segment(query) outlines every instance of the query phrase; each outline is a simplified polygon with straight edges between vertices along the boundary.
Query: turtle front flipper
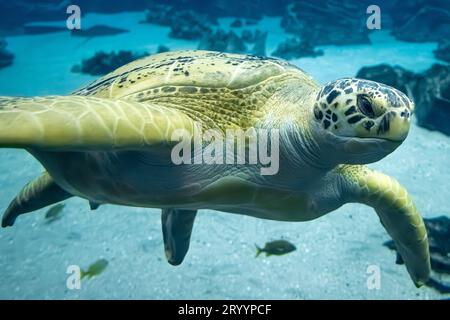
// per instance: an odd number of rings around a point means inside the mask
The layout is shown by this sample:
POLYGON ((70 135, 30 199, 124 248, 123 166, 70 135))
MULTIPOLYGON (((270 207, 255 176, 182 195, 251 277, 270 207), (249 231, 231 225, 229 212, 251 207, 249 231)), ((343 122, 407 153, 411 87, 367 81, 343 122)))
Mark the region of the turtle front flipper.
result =
POLYGON ((0 147, 23 148, 52 151, 127 150, 138 149, 145 147, 173 146, 177 141, 172 140, 173 133, 177 130, 182 130, 188 134, 194 131, 195 122, 185 114, 169 108, 148 103, 70 95, 72 96, 55 96, 26 98, 12 97, 0 97, 0 147))
POLYGON ((431 270, 429 248, 427 233, 423 220, 407 191, 394 179, 379 172, 371 170, 364 166, 343 166, 339 169, 343 178, 344 193, 347 202, 357 202, 366 204, 374 208, 386 230, 393 239, 412 279, 417 287, 424 285, 429 278, 431 270))
POLYGON ((197 212, 197 210, 192 210, 172 209, 162 209, 162 227, 165 252, 168 262, 173 265, 177 265, 181 264, 189 248, 192 229, 197 212))
POLYGON ((73 196, 61 188, 55 183, 49 174, 45 172, 38 178, 28 183, 12 201, 3 215, 2 220, 2 227, 12 226, 19 215, 40 209, 44 207, 64 200, 73 196))

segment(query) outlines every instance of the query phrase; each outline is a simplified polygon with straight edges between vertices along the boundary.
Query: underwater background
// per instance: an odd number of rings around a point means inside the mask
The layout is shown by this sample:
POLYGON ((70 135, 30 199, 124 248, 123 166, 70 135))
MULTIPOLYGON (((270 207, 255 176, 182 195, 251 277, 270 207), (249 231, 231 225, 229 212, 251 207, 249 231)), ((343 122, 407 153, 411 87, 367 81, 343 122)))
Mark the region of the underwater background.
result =
MULTIPOLYGON (((0 2, 0 96, 65 95, 135 58, 160 51, 186 49, 206 49, 281 57, 300 67, 322 83, 345 77, 369 78, 398 87, 416 101, 417 112, 408 138, 393 154, 370 166, 398 179, 411 194, 424 218, 450 217, 450 66, 450 1, 345 1, 232 0, 190 1, 81 1, 20 0, 0 2), (73 3, 81 9, 81 30, 67 29, 67 7, 73 3), (366 23, 371 14, 366 11, 369 5, 377 5, 381 10, 381 29, 370 30, 366 23)), ((297 223, 270 221, 200 209, 192 234, 190 250, 182 265, 175 267, 166 263, 161 233, 160 210, 106 205, 92 212, 86 200, 73 198, 66 201, 63 209, 51 218, 46 209, 20 216, 13 227, 0 230, 0 299, 437 299, 448 298, 449 294, 427 286, 417 290, 404 267, 395 263, 395 253, 383 245, 389 238, 372 208, 351 203, 317 220, 297 223), (81 289, 71 290, 66 286, 68 265, 77 265, 85 269, 100 258, 109 262, 98 276, 82 280, 81 289), (298 249, 283 256, 255 257, 256 245, 283 238, 294 244, 298 249), (380 267, 381 283, 378 289, 367 288, 368 266, 380 267)), ((0 211, 4 211, 23 186, 43 171, 42 166, 24 150, 2 149, 0 153, 0 211)), ((450 283, 448 254, 442 258, 444 266, 432 277, 443 285, 450 283)), ((442 238, 441 247, 449 247, 450 237, 442 238)))

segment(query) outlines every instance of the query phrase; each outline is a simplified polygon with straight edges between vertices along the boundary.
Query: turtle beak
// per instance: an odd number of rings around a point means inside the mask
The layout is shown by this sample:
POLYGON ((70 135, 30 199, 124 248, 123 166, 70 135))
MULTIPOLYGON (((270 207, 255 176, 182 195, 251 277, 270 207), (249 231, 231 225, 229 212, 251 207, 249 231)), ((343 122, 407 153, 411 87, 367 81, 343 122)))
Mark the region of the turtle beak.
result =
POLYGON ((402 142, 405 140, 409 132, 410 126, 411 112, 407 108, 400 110, 392 110, 383 115, 378 122, 378 126, 376 131, 378 138, 386 139, 391 141, 402 142))

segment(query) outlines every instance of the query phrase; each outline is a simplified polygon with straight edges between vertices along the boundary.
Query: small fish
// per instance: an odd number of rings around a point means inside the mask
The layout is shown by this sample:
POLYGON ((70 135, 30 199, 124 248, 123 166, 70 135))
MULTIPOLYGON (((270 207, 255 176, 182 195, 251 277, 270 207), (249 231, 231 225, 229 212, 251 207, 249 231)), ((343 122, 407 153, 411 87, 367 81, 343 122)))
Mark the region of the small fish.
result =
POLYGON ((55 221, 61 218, 61 213, 63 209, 65 206, 65 204, 61 203, 56 205, 55 205, 48 209, 45 215, 45 219, 47 219, 47 223, 50 223, 55 221))
POLYGON ((86 271, 82 270, 81 271, 81 279, 85 278, 83 277, 91 278, 100 274, 105 270, 108 264, 108 261, 105 259, 99 259, 94 263, 90 265, 86 271))
POLYGON ((291 243, 285 240, 274 240, 276 241, 267 242, 264 247, 265 248, 261 248, 255 244, 257 252, 256 253, 256 257, 258 257, 262 252, 266 253, 266 256, 275 255, 283 255, 291 252, 296 250, 296 246, 291 243))

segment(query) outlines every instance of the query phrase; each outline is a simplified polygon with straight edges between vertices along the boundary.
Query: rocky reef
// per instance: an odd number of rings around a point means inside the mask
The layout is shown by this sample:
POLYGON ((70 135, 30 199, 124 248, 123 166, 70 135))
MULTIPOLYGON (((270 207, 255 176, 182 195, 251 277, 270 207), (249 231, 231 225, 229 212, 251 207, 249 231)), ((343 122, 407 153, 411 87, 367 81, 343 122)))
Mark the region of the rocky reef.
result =
MULTIPOLYGON (((354 1, 348 0, 327 0, 307 1, 297 0, 287 5, 282 21, 282 25, 287 31, 297 35, 314 45, 340 45, 369 43, 369 30, 366 25, 368 15, 366 11, 369 5, 374 4, 369 0, 354 1)), ((450 2, 446 0, 414 0, 408 1, 396 0, 379 4, 381 9, 382 29, 391 29, 392 34, 399 40, 414 42, 434 42, 450 38, 450 2)))
POLYGON ((171 15, 172 14, 174 10, 172 6, 164 5, 154 5, 147 11, 146 11, 144 23, 150 23, 165 26, 171 26, 173 22, 171 15))
MULTIPOLYGON (((233 0, 188 0, 171 0, 169 6, 167 0, 136 0, 130 1, 112 0, 108 1, 96 0, 78 0, 76 4, 85 12, 111 13, 129 11, 148 11, 146 21, 173 27, 172 33, 175 38, 190 39, 200 39, 203 28, 207 27, 211 21, 221 17, 238 17, 231 25, 236 28, 246 25, 250 25, 264 16, 283 16, 282 25, 287 31, 299 36, 313 45, 330 44, 337 45, 369 43, 368 35, 369 31, 366 27, 367 7, 374 2, 370 0, 323 0, 310 1, 302 0, 253 0, 249 1, 233 0), (189 33, 188 26, 193 30, 189 33)), ((432 41, 449 38, 450 34, 450 2, 446 0, 393 0, 381 3, 383 28, 391 28, 393 35, 402 40, 415 42, 432 41)), ((0 12, 9 12, 0 18, 0 32, 9 33, 21 33, 26 23, 33 21, 61 20, 61 16, 70 3, 63 1, 38 0, 0 1, 0 12)))
POLYGON ((235 19, 230 25, 231 27, 236 28, 241 28, 243 25, 243 23, 241 19, 235 19))
POLYGON ((216 24, 215 20, 210 18, 206 15, 200 14, 192 10, 180 10, 172 6, 160 5, 154 5, 146 14, 145 22, 166 26, 170 26, 171 30, 169 36, 173 38, 189 40, 196 40, 201 38, 206 34, 212 31, 211 25, 216 24))
POLYGON ((170 51, 170 48, 164 45, 159 45, 157 48, 156 53, 161 53, 170 51))
MULTIPOLYGON (((430 219, 424 219, 425 226, 427 230, 428 235, 432 270, 436 273, 441 274, 450 274, 450 219, 445 216, 441 216, 430 219)), ((445 284, 433 277, 432 277, 427 285, 434 288, 442 293, 450 293, 450 284, 445 284)), ((396 250, 395 243, 391 240, 384 243, 385 246, 392 250, 396 250)), ((403 260, 397 251, 396 264, 404 264, 403 260)))
POLYGON ((211 32, 210 22, 206 16, 202 16, 192 11, 185 11, 175 15, 176 22, 171 25, 171 30, 169 34, 170 37, 176 38, 180 39, 193 40, 201 38, 205 34, 211 32))
POLYGON ((255 31, 255 36, 252 43, 252 48, 248 50, 248 53, 255 54, 253 55, 265 56, 266 54, 266 42, 268 34, 268 32, 263 32, 257 33, 259 32, 255 31))
POLYGON ((15 1, 0 1, 0 34, 8 35, 15 34, 19 34, 24 32, 23 28, 26 23, 34 20, 38 21, 55 20, 57 15, 61 17, 61 12, 65 12, 65 7, 59 6, 44 0, 38 0, 34 1, 26 0, 19 0, 15 1))
MULTIPOLYGON (((170 7, 167 0, 135 0, 131 1, 115 0, 103 1, 105 0, 77 0, 74 4, 78 5, 81 9, 82 13, 115 13, 129 11, 137 11, 142 12, 146 10, 155 11, 154 17, 159 20, 157 16, 161 12, 157 10, 156 6, 170 8, 176 12, 184 11, 188 8, 194 12, 214 18, 234 16, 249 19, 259 19, 263 16, 281 16, 287 3, 292 0, 253 0, 249 1, 233 0, 212 0, 208 1, 200 0, 170 0, 170 7)), ((15 0, 13 1, 0 1, 0 11, 1 15, 0 24, 0 31, 10 34, 23 32, 23 27, 27 22, 37 21, 60 20, 64 18, 66 9, 71 3, 70 1, 54 0, 15 0)))
POLYGON ((266 42, 268 34, 268 32, 266 31, 256 30, 252 31, 248 30, 243 30, 241 33, 241 38, 244 43, 246 43, 247 47, 248 47, 247 52, 248 53, 256 55, 265 56, 266 54, 266 42))
MULTIPOLYGON (((204 13, 212 16, 213 17, 239 17, 247 19, 252 19, 254 20, 262 18, 262 16, 281 16, 285 7, 291 0, 244 0, 246 1, 238 0, 211 0, 207 1, 203 0, 171 0, 170 4, 179 9, 186 8, 188 3, 189 8, 197 12, 204 13)), ((154 2, 162 4, 163 3, 167 3, 167 0, 154 0, 154 2)))
POLYGON ((108 73, 130 62, 145 56, 148 54, 146 53, 142 54, 134 53, 131 51, 120 50, 122 51, 108 53, 100 51, 90 58, 82 60, 81 65, 74 65, 72 68, 72 72, 78 72, 91 75, 103 75, 108 73))
POLYGON ((208 50, 228 52, 235 53, 245 53, 247 50, 246 46, 244 42, 235 32, 231 31, 227 32, 221 29, 214 32, 212 32, 206 35, 200 42, 197 49, 204 50, 208 50))
POLYGON ((12 1, 0 1, 0 34, 21 34, 28 31, 24 27, 27 23, 35 21, 58 21, 63 20, 67 17, 66 12, 66 8, 71 4, 77 4, 81 9, 82 14, 86 12, 113 13, 128 11, 142 11, 149 7, 149 0, 135 0, 131 1, 113 0, 106 1, 98 0, 78 0, 74 3, 67 1, 41 0, 16 0, 12 1))
POLYGON ((412 99, 412 89, 416 82, 416 74, 401 67, 397 66, 393 66, 386 64, 382 64, 374 66, 366 67, 359 70, 356 77, 371 80, 385 84, 396 88, 401 91, 405 93, 412 99))
POLYGON ((247 53, 257 55, 266 55, 266 44, 267 32, 254 31, 256 32, 252 33, 249 31, 242 34, 244 35, 239 36, 233 31, 229 31, 227 32, 221 29, 219 29, 214 32, 211 32, 205 35, 198 45, 198 49, 228 52, 233 53, 247 53))
POLYGON ((392 33, 397 39, 412 42, 436 42, 441 40, 450 38, 450 2, 447 0, 417 0, 405 1, 397 0, 390 10, 390 14, 392 21, 392 33))
POLYGON ((7 50, 6 47, 7 47, 7 43, 4 39, 0 38, 0 68, 3 68, 8 66, 12 64, 13 63, 14 55, 7 50))
POLYGON ((435 64, 429 69, 422 73, 414 73, 398 66, 381 65, 363 68, 357 73, 356 77, 377 81, 394 87, 406 93, 415 102, 416 110, 417 124, 428 129, 440 131, 445 134, 450 135, 450 98, 450 65, 435 64))
POLYGON ((423 73, 418 75, 416 84, 412 94, 418 107, 416 112, 418 120, 418 124, 433 130, 438 130, 450 136, 450 65, 445 65, 435 64, 430 69, 423 73))
POLYGON ((255 30, 257 31, 253 32, 249 30, 243 30, 241 34, 241 37, 244 42, 252 43, 254 42, 256 37, 258 36, 256 35, 261 33, 261 31, 259 30, 255 30))
POLYGON ((24 34, 29 35, 36 35, 52 33, 57 32, 66 32, 67 28, 66 27, 52 26, 45 26, 33 25, 31 26, 24 26, 23 31, 24 34))
POLYGON ((314 57, 319 56, 324 54, 322 50, 315 50, 313 46, 306 42, 302 41, 297 38, 293 37, 285 40, 285 41, 280 43, 277 48, 271 55, 282 58, 288 60, 295 59, 303 57, 314 57))
POLYGON ((436 58, 446 62, 450 63, 450 40, 446 39, 447 40, 440 41, 438 44, 438 48, 433 52, 436 58))
POLYGON ((96 25, 86 29, 81 29, 77 30, 77 29, 72 30, 71 34, 74 36, 83 37, 88 37, 88 38, 104 36, 111 36, 123 33, 129 32, 128 30, 119 28, 112 27, 105 25, 96 25))
POLYGON ((314 46, 321 45, 341 45, 360 44, 371 43, 368 36, 369 32, 366 26, 366 16, 365 12, 367 7, 366 1, 357 1, 320 0, 316 1, 295 1, 287 6, 281 24, 285 30, 298 36, 303 40, 314 46), (361 14, 355 14, 355 12, 361 12, 361 14))

